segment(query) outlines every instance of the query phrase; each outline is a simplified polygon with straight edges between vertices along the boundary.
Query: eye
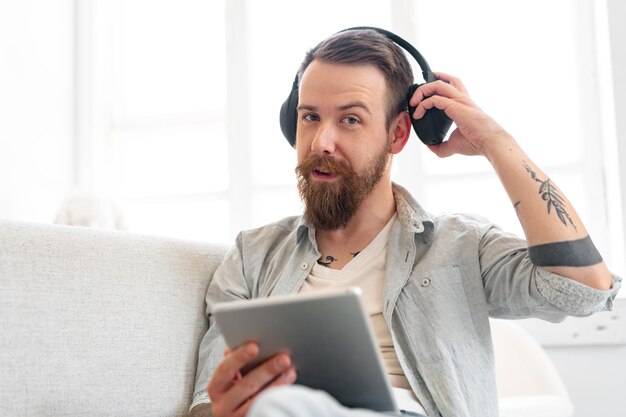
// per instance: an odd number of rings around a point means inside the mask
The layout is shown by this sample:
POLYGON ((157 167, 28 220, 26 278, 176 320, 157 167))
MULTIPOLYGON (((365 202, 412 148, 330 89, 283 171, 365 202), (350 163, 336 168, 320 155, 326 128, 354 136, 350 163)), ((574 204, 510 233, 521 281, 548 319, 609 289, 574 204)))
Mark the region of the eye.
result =
POLYGON ((341 121, 349 125, 356 125, 360 123, 359 119, 355 118, 357 117, 350 116, 348 116, 344 118, 341 121))
POLYGON ((307 121, 311 122, 315 121, 319 121, 319 117, 318 115, 309 113, 310 114, 305 114, 303 117, 304 120, 307 121))

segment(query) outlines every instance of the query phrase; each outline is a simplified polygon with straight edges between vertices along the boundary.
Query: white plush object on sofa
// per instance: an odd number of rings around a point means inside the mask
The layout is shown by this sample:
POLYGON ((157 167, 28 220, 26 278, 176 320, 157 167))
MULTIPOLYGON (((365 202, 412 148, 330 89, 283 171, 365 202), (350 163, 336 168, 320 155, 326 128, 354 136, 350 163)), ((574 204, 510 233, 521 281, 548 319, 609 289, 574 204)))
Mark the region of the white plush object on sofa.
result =
POLYGON ((206 331, 204 295, 211 276, 225 254, 225 248, 209 244, 96 230, 82 227, 35 224, 0 221, 0 416, 186 416, 192 394, 199 341, 206 331))
POLYGON ((500 417, 572 417, 574 410, 562 380, 550 358, 537 341, 520 326, 514 322, 502 320, 490 320, 494 347, 496 366, 496 376, 500 407, 500 417))

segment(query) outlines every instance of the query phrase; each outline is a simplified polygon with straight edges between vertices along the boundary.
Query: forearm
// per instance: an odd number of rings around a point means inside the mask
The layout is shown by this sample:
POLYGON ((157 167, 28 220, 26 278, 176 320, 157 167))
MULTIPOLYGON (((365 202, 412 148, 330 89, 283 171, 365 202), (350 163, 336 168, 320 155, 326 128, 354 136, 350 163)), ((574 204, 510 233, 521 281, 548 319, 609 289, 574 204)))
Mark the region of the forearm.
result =
POLYGON ((497 173, 512 203, 521 224, 530 250, 535 249, 535 254, 541 254, 540 250, 547 248, 543 245, 549 244, 547 249, 554 249, 552 257, 561 251, 565 260, 568 255, 571 259, 560 264, 554 262, 538 263, 545 269, 598 289, 607 290, 611 285, 611 275, 588 237, 588 233, 576 211, 563 193, 549 177, 531 161, 510 135, 503 133, 496 139, 491 141, 485 153, 497 173))
POLYGON ((446 157, 457 154, 486 156, 493 166, 512 202, 523 228, 529 247, 530 258, 534 265, 598 289, 606 290, 611 287, 612 277, 599 255, 578 215, 565 196, 528 157, 509 134, 498 124, 481 110, 470 98, 464 85, 458 78, 442 73, 436 73, 438 81, 423 84, 414 92, 409 104, 416 107, 413 117, 418 119, 424 116, 426 110, 435 107, 444 111, 455 123, 457 127, 443 143, 429 147, 438 157, 446 157))

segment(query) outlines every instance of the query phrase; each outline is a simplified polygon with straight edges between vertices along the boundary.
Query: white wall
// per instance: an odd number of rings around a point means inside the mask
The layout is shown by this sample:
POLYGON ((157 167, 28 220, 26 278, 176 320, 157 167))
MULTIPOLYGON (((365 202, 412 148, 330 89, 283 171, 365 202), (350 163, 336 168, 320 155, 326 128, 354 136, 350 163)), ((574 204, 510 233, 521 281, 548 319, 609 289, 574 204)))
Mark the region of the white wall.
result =
POLYGON ((73 13, 71 0, 32 0, 27 2, 10 1, 0 3, 0 217, 49 222, 53 219, 62 197, 72 182, 73 100, 72 94, 73 52, 73 13))

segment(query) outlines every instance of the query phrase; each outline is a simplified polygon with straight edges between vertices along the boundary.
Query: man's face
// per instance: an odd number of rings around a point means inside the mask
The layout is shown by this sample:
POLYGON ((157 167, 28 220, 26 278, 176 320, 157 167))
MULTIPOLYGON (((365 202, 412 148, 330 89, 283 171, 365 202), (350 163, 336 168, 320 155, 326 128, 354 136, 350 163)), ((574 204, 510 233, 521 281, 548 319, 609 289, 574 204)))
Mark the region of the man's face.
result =
POLYGON ((298 156, 298 188, 305 205, 305 216, 316 228, 324 230, 336 230, 345 227, 363 201, 388 173, 391 137, 385 126, 386 106, 386 83, 383 75, 376 67, 369 65, 350 65, 329 63, 314 60, 304 72, 300 85, 296 149, 298 156))

